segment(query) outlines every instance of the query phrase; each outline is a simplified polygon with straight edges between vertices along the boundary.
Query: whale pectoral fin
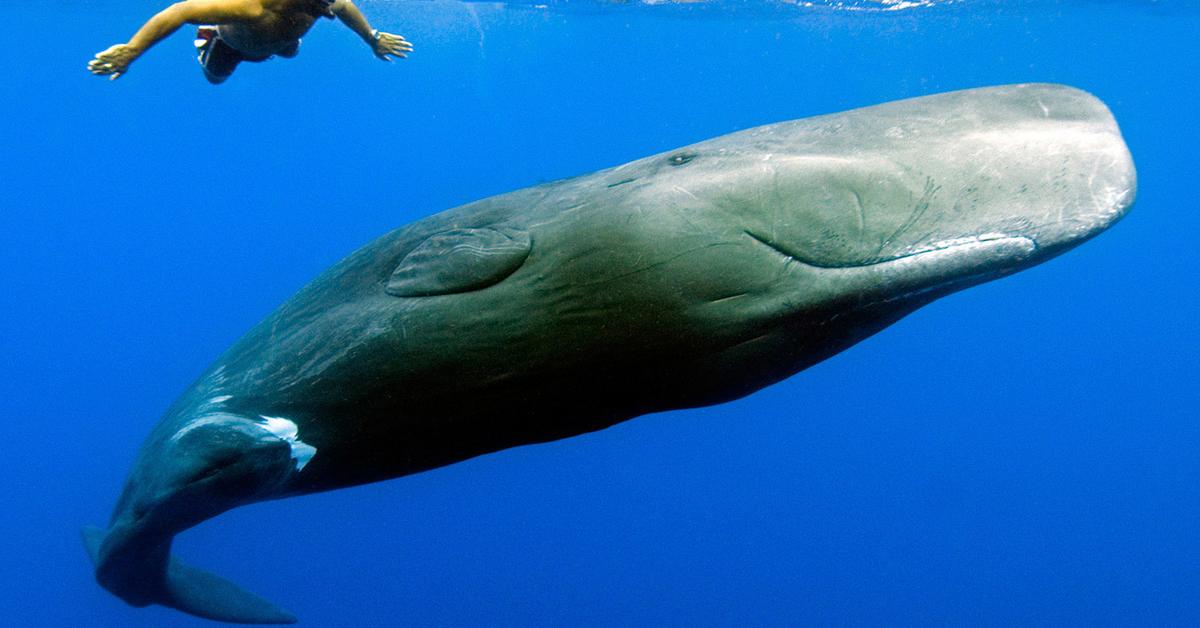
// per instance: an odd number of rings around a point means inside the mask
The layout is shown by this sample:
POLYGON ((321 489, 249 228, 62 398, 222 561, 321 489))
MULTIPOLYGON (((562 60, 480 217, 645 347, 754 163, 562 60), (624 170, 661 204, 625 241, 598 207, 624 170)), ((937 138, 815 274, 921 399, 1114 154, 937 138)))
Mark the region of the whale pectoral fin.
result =
POLYGON ((168 565, 166 583, 166 597, 161 604, 198 616, 221 621, 254 624, 289 624, 298 622, 296 617, 261 597, 244 589, 229 581, 203 570, 191 566, 172 556, 168 565))
POLYGON ((531 242, 528 232, 516 230, 499 231, 495 229, 458 229, 442 232, 429 237, 404 257, 389 278, 386 289, 387 293, 399 297, 415 297, 451 294, 478 290, 498 283, 516 271, 525 261, 531 251, 531 242))
POLYGON ((106 534, 106 531, 96 526, 85 526, 82 531, 82 535, 86 550, 91 561, 95 565, 98 561, 98 555, 101 544, 106 534))
MULTIPOLYGON (((244 589, 229 581, 203 570, 191 566, 172 556, 167 566, 164 581, 157 588, 159 592, 150 602, 173 608, 197 616, 218 621, 249 624, 289 624, 298 622, 296 617, 261 597, 244 589)), ((83 529, 83 538, 90 558, 96 563, 107 531, 89 525, 83 529)))

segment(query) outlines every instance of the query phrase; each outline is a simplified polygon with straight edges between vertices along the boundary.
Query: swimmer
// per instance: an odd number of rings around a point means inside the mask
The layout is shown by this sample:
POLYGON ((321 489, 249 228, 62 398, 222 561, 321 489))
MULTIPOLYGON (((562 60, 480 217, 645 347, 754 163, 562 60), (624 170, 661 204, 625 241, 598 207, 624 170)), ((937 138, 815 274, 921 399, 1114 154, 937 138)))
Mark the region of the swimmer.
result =
POLYGON ((148 49, 177 30, 185 23, 199 25, 196 41, 199 62, 209 82, 216 84, 224 82, 241 61, 260 62, 275 56, 290 58, 299 53, 300 39, 320 17, 337 18, 363 39, 379 59, 390 62, 390 57, 405 58, 413 46, 401 36, 373 29, 364 15, 351 0, 182 0, 163 10, 143 25, 128 43, 115 45, 97 54, 87 67, 94 74, 115 79, 126 73, 129 65, 148 49))

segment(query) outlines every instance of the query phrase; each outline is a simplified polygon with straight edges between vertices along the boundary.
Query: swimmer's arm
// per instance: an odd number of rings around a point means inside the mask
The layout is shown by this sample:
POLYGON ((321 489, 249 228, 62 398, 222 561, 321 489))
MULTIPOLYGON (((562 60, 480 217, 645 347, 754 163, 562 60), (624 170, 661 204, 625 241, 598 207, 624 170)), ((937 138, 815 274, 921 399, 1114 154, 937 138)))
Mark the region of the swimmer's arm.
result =
POLYGON ((372 50, 377 57, 385 61, 390 60, 388 55, 404 59, 413 48, 411 44, 400 35, 373 30, 366 17, 356 5, 350 0, 336 0, 331 7, 331 11, 348 27, 358 35, 372 50))
POLYGON ((126 45, 144 51, 176 31, 185 23, 198 24, 214 24, 253 20, 261 17, 264 11, 261 0, 185 0, 176 3, 151 18, 134 36, 126 45))
POLYGON ((95 59, 89 63, 89 70, 98 75, 111 75, 115 79, 125 72, 128 66, 148 49, 177 30, 184 24, 223 23, 254 20, 262 16, 264 11, 261 0, 183 0, 172 5, 157 14, 144 24, 126 44, 118 44, 96 55, 95 59))

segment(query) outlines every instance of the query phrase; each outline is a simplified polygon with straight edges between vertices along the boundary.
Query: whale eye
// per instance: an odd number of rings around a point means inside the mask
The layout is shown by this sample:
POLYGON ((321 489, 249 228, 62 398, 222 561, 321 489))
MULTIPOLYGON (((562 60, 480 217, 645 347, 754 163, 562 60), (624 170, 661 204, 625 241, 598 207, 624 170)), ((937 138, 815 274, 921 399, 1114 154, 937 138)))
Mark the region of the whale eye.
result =
POLYGON ((685 152, 677 153, 668 158, 668 162, 673 166, 682 166, 692 161, 697 156, 695 153, 685 152))

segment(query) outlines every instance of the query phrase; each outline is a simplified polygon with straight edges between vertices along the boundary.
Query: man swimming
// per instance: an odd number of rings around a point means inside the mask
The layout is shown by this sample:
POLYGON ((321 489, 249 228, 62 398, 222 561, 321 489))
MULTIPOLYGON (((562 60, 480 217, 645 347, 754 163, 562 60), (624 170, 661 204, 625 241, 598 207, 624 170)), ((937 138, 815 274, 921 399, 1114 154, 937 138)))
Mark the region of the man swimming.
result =
POLYGON ((116 79, 127 72, 129 65, 148 49, 177 30, 185 23, 200 25, 196 40, 200 63, 208 80, 215 85, 224 82, 241 61, 260 62, 275 56, 291 58, 299 52, 300 38, 309 31, 319 17, 338 18, 365 41, 379 59, 389 61, 390 57, 405 58, 413 46, 401 36, 372 29, 367 19, 351 0, 182 0, 161 11, 142 26, 128 43, 115 45, 97 54, 87 67, 92 73, 116 79))

